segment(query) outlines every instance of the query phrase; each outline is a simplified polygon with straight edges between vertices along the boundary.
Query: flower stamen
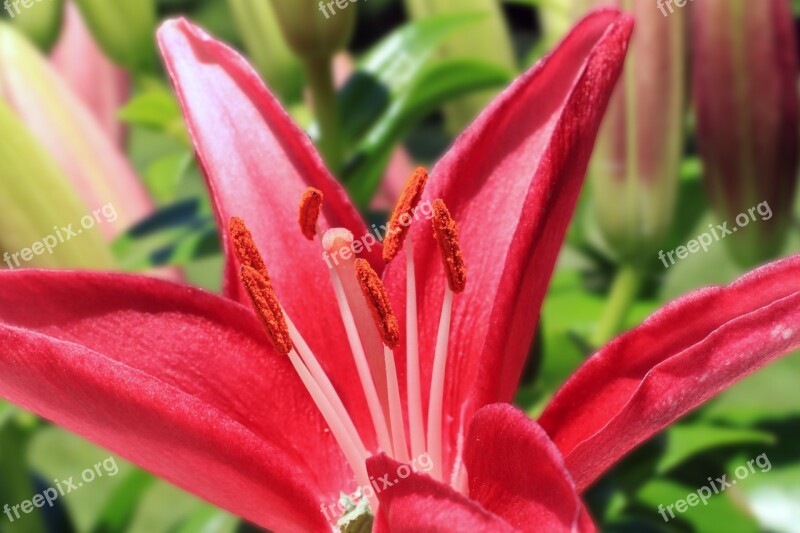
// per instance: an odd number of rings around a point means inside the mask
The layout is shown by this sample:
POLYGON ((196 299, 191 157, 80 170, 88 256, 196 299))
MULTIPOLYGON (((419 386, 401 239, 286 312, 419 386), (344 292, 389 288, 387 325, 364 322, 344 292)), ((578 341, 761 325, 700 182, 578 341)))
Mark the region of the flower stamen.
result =
POLYGON ((290 334, 280 305, 268 280, 252 267, 245 265, 241 267, 241 280, 249 295, 255 310, 270 340, 277 351, 282 355, 287 355, 293 348, 290 334))
POLYGON ((435 200, 434 205, 433 229, 439 245, 447 280, 437 336, 431 381, 427 434, 428 452, 434 465, 432 475, 439 480, 443 480, 442 453, 442 412, 444 387, 453 299, 454 294, 464 291, 466 280, 466 270, 458 240, 458 228, 442 200, 435 200))
POLYGON ((389 406, 390 421, 393 446, 396 459, 402 462, 409 461, 408 454, 398 380, 393 349, 399 343, 399 328, 397 319, 391 307, 388 295, 381 280, 366 260, 356 259, 355 264, 356 276, 367 304, 370 309, 377 328, 380 332, 385 344, 384 349, 389 406))
POLYGON ((409 235, 406 245, 406 278, 407 292, 406 315, 406 343, 407 375, 407 399, 411 448, 413 457, 420 457, 426 452, 425 433, 422 411, 420 367, 419 361, 417 300, 413 241, 409 235))
POLYGON ((403 244, 409 229, 414 210, 420 202, 428 177, 426 168, 418 167, 409 179, 394 209, 387 226, 387 233, 383 243, 383 260, 388 263, 397 255, 403 244))
MULTIPOLYGON (((294 368, 334 436, 360 483, 369 483, 365 465, 368 453, 348 413, 336 391, 313 353, 280 304, 269 281, 251 266, 245 265, 241 268, 240 277, 268 337, 279 354, 287 355, 294 368)), ((377 500, 371 499, 371 505, 377 505, 377 500)), ((243 221, 238 228, 244 228, 243 221)), ((252 249, 258 254, 254 244, 252 249)))
POLYGON ((455 293, 463 292, 466 282, 466 270, 459 242, 457 226, 450 213, 443 201, 440 199, 433 202, 434 213, 433 222, 434 234, 438 242, 449 288, 455 293))
POLYGON ((254 269, 265 279, 267 283, 271 282, 262 257, 258 250, 251 233, 241 218, 234 217, 229 220, 229 233, 234 250, 241 266, 247 266, 254 269))
POLYGON ((318 219, 320 215, 323 198, 322 192, 315 188, 309 187, 304 193, 299 204, 298 221, 303 235, 309 240, 313 240, 318 233, 317 226, 318 219))
POLYGON ((395 348, 399 341, 399 327, 397 319, 391 307, 387 292, 381 280, 366 260, 358 258, 355 262, 356 277, 372 314, 373 318, 385 344, 391 348, 395 348))

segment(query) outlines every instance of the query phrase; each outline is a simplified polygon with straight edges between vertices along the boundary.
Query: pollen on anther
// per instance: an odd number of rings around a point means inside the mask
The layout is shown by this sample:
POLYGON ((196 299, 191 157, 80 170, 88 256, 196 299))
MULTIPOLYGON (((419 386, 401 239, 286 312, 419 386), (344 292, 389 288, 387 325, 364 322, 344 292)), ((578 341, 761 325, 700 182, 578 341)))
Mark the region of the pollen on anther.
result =
POLYGON ((429 175, 425 168, 419 167, 414 172, 408 181, 398 201, 390 218, 386 236, 383 243, 383 260, 388 263, 399 253, 409 229, 413 214, 421 199, 429 175))
POLYGON ((269 283, 270 279, 263 260, 260 254, 251 233, 241 218, 234 217, 229 220, 229 233, 234 250, 241 266, 247 266, 252 268, 258 272, 269 283))
POLYGON ((303 235, 309 240, 313 240, 317 231, 317 222, 320 214, 323 198, 322 192, 317 189, 309 187, 304 193, 301 199, 299 206, 298 221, 303 235))
POLYGON ((434 234, 438 242, 449 287, 454 293, 464 292, 466 281, 466 270, 461 249, 459 243, 458 228, 449 211, 443 201, 439 199, 433 203, 433 224, 434 234))
POLYGON ((289 330, 281 307, 269 281, 262 276, 256 269, 246 265, 241 268, 241 280, 251 299, 254 309, 274 347, 280 354, 285 355, 289 354, 293 347, 289 330))
POLYGON ((374 320, 385 344, 390 348, 396 347, 399 341, 399 326, 397 318, 392 309, 385 287, 377 274, 366 260, 358 258, 355 262, 356 277, 369 307, 374 320))

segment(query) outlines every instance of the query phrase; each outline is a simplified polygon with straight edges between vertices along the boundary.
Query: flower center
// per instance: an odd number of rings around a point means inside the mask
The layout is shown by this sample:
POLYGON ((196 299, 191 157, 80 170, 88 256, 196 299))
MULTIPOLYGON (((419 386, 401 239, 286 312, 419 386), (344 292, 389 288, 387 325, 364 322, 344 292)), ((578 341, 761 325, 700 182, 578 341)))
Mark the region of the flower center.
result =
MULTIPOLYGON (((433 230, 438 242, 447 279, 434 354, 426 427, 423 421, 418 331, 416 278, 414 260, 414 244, 408 233, 428 177, 425 169, 416 169, 390 218, 384 244, 384 261, 393 261, 405 243, 407 269, 406 340, 407 412, 403 410, 394 352, 400 341, 400 329, 383 282, 367 261, 355 257, 353 235, 347 229, 335 228, 322 234, 317 223, 323 194, 311 188, 301 198, 298 220, 302 234, 309 239, 318 238, 326 256, 335 258, 334 265, 329 262, 331 279, 345 331, 369 412, 379 449, 401 463, 414 463, 414 459, 425 456, 432 468, 429 473, 438 480, 460 486, 460 472, 454 472, 450 480, 445 480, 442 452, 442 410, 449 335, 453 297, 465 289, 466 271, 458 240, 458 229, 443 201, 437 199, 433 204, 433 230), (405 435, 405 416, 408 421, 409 435, 405 435)), ((337 441, 353 471, 359 486, 366 488, 371 486, 365 463, 370 454, 343 403, 313 352, 279 302, 262 259, 249 232, 241 219, 230 220, 229 231, 237 257, 241 265, 241 278, 264 329, 278 352, 288 357, 337 441)), ((366 490, 365 495, 373 512, 378 508, 374 491, 366 490)))

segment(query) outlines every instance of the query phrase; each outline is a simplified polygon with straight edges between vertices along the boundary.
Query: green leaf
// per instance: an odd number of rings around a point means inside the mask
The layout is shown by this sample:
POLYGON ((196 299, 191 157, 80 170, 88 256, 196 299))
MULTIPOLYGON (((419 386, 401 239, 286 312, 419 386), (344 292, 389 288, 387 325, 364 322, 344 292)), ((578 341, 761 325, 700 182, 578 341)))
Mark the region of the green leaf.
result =
POLYGON ((189 138, 184 125, 183 118, 179 105, 174 95, 168 91, 166 87, 159 82, 148 80, 143 90, 118 111, 117 116, 123 121, 131 125, 165 133, 179 140, 186 146, 190 146, 189 138))
POLYGON ((738 467, 745 465, 751 460, 761 461, 761 463, 753 463, 755 472, 748 470, 748 476, 737 483, 737 496, 759 521, 762 531, 789 532, 797 531, 797 527, 800 522, 800 463, 797 456, 796 444, 789 446, 795 461, 787 464, 773 464, 773 452, 754 457, 741 456, 729 463, 728 470, 733 472, 738 467), (762 470, 760 464, 766 465, 762 470))
POLYGON ((239 520, 237 517, 209 505, 204 505, 193 512, 175 533, 235 533, 239 520))
POLYGON ((114 489, 91 530, 94 533, 124 533, 130 523, 142 496, 153 484, 157 478, 145 471, 133 468, 119 483, 114 489))
MULTIPOLYGON (((481 13, 483 17, 479 23, 470 28, 471 32, 459 32, 448 37, 444 45, 438 50, 437 58, 443 60, 470 60, 485 63, 517 73, 518 67, 511 32, 501 4, 496 0, 460 0, 456 2, 449 0, 404 0, 407 10, 413 20, 420 20, 437 15, 467 13, 481 13)), ((451 134, 457 134, 467 126, 496 96, 498 90, 483 90, 449 102, 445 105, 443 110, 448 130, 451 134)))
MULTIPOLYGON (((705 479, 696 486, 676 483, 668 480, 656 479, 646 484, 636 495, 636 500, 647 507, 649 512, 645 515, 654 524, 665 526, 667 531, 696 531, 701 532, 724 531, 734 531, 738 533, 758 533, 757 523, 732 501, 735 497, 733 490, 713 495, 706 500, 706 506, 700 500, 696 506, 690 507, 680 514, 674 506, 678 500, 684 500, 703 486, 702 483, 709 483, 705 479), (663 506, 662 511, 669 521, 667 523, 659 512, 659 506, 663 506), (676 517, 671 516, 668 508, 672 504, 672 513, 676 517)), ((718 472, 701 473, 705 476, 722 475, 718 472)))
MULTIPOLYGON (((0 495, 0 503, 14 506, 30 499, 34 496, 35 492, 32 473, 30 472, 26 458, 29 443, 34 434, 35 427, 28 424, 21 424, 13 419, 0 427, 0 495)), ((42 513, 38 508, 35 512, 24 514, 12 521, 8 520, 6 516, 0 515, 4 532, 11 533, 37 533, 45 531, 42 513)))
POLYGON ((59 497, 57 501, 59 505, 64 507, 73 523, 75 531, 88 532, 106 506, 109 497, 115 493, 116 489, 134 467, 122 459, 74 434, 55 426, 46 426, 37 432, 31 443, 28 454, 29 464, 41 477, 45 486, 54 486, 54 480, 65 480, 72 477, 79 482, 84 470, 93 469, 96 464, 103 475, 98 475, 89 483, 85 483, 80 487, 59 497), (116 464, 116 470, 110 467, 116 464))
POLYGON ((466 94, 478 89, 506 84, 511 79, 512 73, 506 69, 470 60, 444 60, 432 64, 419 70, 414 77, 412 86, 407 92, 392 99, 388 107, 384 108, 380 117, 364 135, 345 168, 344 181, 357 205, 364 207, 374 195, 393 148, 408 132, 418 122, 445 102, 455 97, 466 94))
POLYGON ((144 177, 144 181, 152 197, 160 205, 176 202, 180 191, 180 186, 194 163, 194 155, 188 152, 171 153, 157 159, 148 167, 144 177))
MULTIPOLYGON (((342 126, 343 145, 353 147, 368 130, 390 106, 392 101, 404 95, 416 85, 416 79, 430 62, 434 54, 448 36, 457 31, 465 29, 483 18, 482 14, 467 14, 435 16, 418 22, 406 24, 386 37, 372 48, 359 62, 356 70, 339 94, 339 103, 343 120, 342 126)), ((312 125, 311 134, 315 135, 316 127, 312 125)))
POLYGON ((693 424, 689 425, 677 425, 670 428, 666 433, 667 441, 666 451, 659 459, 655 469, 658 474, 663 474, 687 460, 700 453, 724 446, 758 444, 756 443, 770 444, 774 443, 774 436, 768 432, 756 430, 733 428, 702 424, 693 424))
POLYGON ((197 199, 187 199, 161 208, 117 238, 113 246, 115 253, 126 270, 143 270, 154 266, 177 265, 185 265, 195 260, 215 255, 221 250, 213 217, 206 211, 207 207, 197 199))

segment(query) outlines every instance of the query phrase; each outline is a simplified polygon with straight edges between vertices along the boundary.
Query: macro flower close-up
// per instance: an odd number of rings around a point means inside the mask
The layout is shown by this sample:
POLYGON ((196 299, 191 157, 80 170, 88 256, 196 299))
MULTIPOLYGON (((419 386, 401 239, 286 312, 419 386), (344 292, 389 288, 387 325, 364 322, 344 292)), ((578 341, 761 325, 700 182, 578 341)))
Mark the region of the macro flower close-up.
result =
POLYGON ((598 1, 279 0, 24 0, 6 2, 0 28, 0 121, 3 127, 0 216, 0 529, 13 533, 521 531, 796 531, 800 522, 800 394, 800 228, 797 4, 788 0, 598 1))

